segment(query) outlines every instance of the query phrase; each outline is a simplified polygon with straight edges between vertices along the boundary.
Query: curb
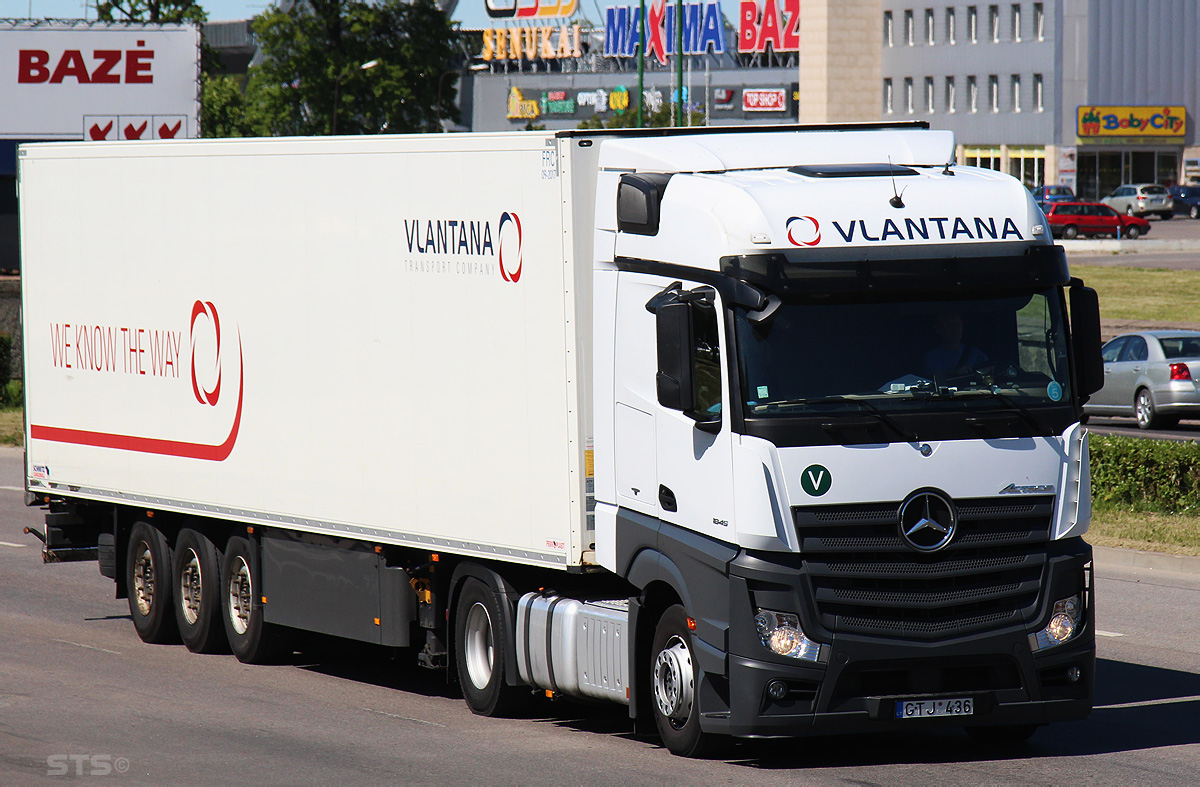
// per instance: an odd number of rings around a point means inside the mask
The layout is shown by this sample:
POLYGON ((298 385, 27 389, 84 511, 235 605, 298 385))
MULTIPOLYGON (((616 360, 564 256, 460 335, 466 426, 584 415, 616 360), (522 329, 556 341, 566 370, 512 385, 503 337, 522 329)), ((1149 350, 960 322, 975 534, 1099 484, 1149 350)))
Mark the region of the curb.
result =
POLYGON ((1200 557, 1175 555, 1121 548, 1093 546, 1093 559, 1099 566, 1110 567, 1138 568, 1196 575, 1200 575, 1200 557))
POLYGON ((1200 241, 1183 239, 1175 240, 1152 240, 1140 238, 1136 240, 1095 239, 1072 240, 1055 239, 1056 243, 1062 246, 1067 254, 1078 252, 1128 253, 1141 252, 1147 253, 1175 251, 1200 251, 1200 241))

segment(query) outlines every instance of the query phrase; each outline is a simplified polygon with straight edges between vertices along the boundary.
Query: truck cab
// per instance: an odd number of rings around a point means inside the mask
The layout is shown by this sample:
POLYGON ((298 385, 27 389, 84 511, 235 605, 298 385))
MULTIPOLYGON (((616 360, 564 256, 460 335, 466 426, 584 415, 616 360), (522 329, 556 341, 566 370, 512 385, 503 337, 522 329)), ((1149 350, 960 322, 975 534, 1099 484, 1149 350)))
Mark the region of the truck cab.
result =
POLYGON ((598 335, 595 384, 596 418, 596 517, 598 561, 639 588, 641 626, 678 605, 691 631, 638 635, 662 650, 641 658, 649 707, 669 748, 689 754, 711 733, 757 736, 957 724, 984 736, 1026 736, 1039 724, 1089 712, 1094 659, 1089 547, 1082 539, 1091 515, 1086 432, 1079 422, 1080 406, 1097 384, 1098 323, 1094 294, 1072 278, 1031 195, 1015 179, 990 171, 953 165, 954 137, 942 131, 840 131, 800 133, 767 147, 743 135, 605 141, 600 156, 594 311, 598 335), (691 692, 678 690, 694 660, 698 678, 691 692))

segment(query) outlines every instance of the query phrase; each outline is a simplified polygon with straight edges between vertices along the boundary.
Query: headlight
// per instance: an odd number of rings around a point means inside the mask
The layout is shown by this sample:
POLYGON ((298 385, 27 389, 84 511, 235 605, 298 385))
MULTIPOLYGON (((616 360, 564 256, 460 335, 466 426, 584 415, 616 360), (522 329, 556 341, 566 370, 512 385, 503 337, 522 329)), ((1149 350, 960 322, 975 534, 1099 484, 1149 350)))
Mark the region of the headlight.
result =
POLYGON ((1055 602, 1051 619, 1044 629, 1034 634, 1029 635, 1030 646, 1034 652, 1062 644, 1075 636, 1080 629, 1082 621, 1082 608, 1080 596, 1076 595, 1055 602))
POLYGON ((778 655, 815 662, 825 662, 827 658, 822 658, 821 645, 809 639, 800 628, 798 616, 794 614, 758 609, 755 618, 755 624, 763 645, 772 652, 778 655))

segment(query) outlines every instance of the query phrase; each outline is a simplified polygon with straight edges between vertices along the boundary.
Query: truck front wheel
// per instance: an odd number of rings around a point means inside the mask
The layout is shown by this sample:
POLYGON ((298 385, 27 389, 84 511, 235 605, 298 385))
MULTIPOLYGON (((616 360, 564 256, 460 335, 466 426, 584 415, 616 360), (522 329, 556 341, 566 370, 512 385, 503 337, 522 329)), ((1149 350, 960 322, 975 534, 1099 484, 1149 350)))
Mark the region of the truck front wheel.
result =
POLYGON ((464 583, 458 599, 455 620, 455 658, 458 677, 467 706, 476 714, 486 716, 503 716, 511 714, 529 694, 529 688, 507 686, 505 676, 506 649, 513 645, 504 627, 502 609, 488 586, 479 579, 469 578, 464 583))
POLYGON ((146 522, 138 521, 131 529, 126 562, 126 579, 131 617, 139 637, 146 643, 177 643, 178 632, 172 609, 171 577, 172 555, 170 545, 160 530, 146 522))
POLYGON ((191 529, 182 530, 177 541, 174 558, 175 598, 175 616, 181 639, 190 651, 198 653, 216 653, 228 648, 221 616, 221 605, 219 588, 220 554, 211 541, 203 534, 191 529))
POLYGON ((262 607, 258 602, 258 595, 261 591, 261 583, 251 555, 250 544, 245 538, 235 537, 229 538, 220 572, 220 582, 223 624, 230 648, 240 662, 254 664, 275 663, 290 653, 285 632, 278 627, 265 622, 262 607))
POLYGON ((701 732, 696 694, 698 671, 694 657, 694 650, 685 612, 682 606, 674 605, 667 609, 658 622, 651 651, 651 685, 654 718, 664 746, 674 754, 686 757, 700 757, 712 748, 713 735, 701 732))

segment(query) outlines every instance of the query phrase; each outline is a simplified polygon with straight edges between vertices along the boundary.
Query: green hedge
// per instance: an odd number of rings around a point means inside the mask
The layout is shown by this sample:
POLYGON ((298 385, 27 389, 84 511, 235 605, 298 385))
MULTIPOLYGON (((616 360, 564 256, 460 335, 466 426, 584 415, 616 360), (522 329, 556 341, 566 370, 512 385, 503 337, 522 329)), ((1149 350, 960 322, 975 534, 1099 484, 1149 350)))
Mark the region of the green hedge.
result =
POLYGON ((1093 503, 1099 509, 1114 508, 1200 515, 1200 443, 1188 441, 1153 440, 1092 433, 1089 439, 1093 503))

